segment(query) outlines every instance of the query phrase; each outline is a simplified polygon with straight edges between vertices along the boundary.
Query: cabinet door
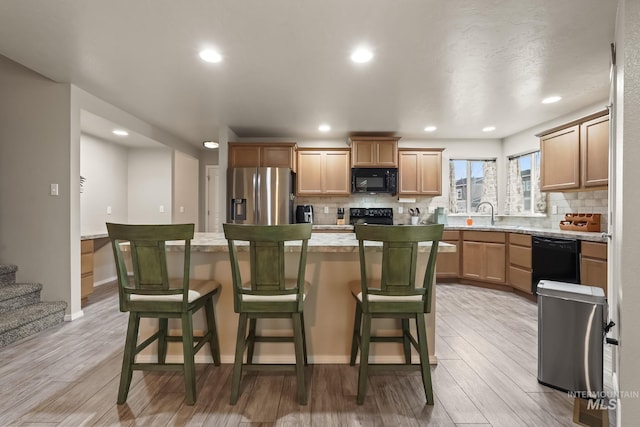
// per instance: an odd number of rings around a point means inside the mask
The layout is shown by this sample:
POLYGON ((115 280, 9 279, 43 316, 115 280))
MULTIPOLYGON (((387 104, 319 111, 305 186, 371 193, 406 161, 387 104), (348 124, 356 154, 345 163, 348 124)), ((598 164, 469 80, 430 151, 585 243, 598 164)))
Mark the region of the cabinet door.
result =
POLYGON ((485 251, 484 255, 485 267, 485 273, 484 278, 485 280, 497 283, 506 283, 506 252, 504 244, 496 243, 485 243, 484 246, 485 251))
POLYGON ((581 125, 580 134, 580 143, 582 166, 582 185, 585 187, 600 186, 604 186, 608 185, 609 134, 609 116, 604 116, 586 122, 581 125))
POLYGON ((441 157, 441 151, 399 151, 398 155, 399 163, 399 194, 412 195, 441 195, 442 191, 441 178, 442 174, 441 157))
POLYGON ((460 273, 459 274, 460 256, 459 243, 458 239, 453 241, 442 241, 456 246, 456 252, 443 252, 437 254, 436 274, 438 278, 458 278, 460 273))
POLYGON ((476 242, 471 242, 465 241, 463 244, 463 253, 462 257, 463 261, 462 270, 462 277, 475 280, 482 280, 483 278, 484 251, 484 243, 476 242))
POLYGON ((398 162, 397 157, 398 154, 397 149, 397 141, 380 141, 375 144, 376 160, 377 166, 382 167, 392 167, 394 168, 398 166, 398 162))
POLYGON ((419 182, 420 194, 433 196, 442 194, 442 189, 441 180, 442 174, 441 155, 442 155, 440 151, 433 151, 431 152, 421 152, 419 156, 419 182))
POLYGON ((238 144, 236 145, 229 145, 229 167, 261 167, 261 158, 260 147, 255 145, 248 145, 238 144))
POLYGON ((417 152, 401 152, 399 154, 399 165, 398 188, 399 194, 418 194, 419 192, 418 182, 419 168, 419 160, 417 152))
POLYGON ((581 284, 591 286, 599 287, 603 289, 606 297, 607 293, 607 260, 592 258, 588 258, 583 256, 581 260, 581 284))
POLYGON ((324 163, 322 172, 323 184, 323 193, 333 195, 350 195, 350 153, 347 151, 328 151, 324 153, 324 163))
POLYGON ((555 191, 565 189, 579 188, 580 184, 580 151, 579 126, 577 125, 546 135, 540 138, 541 158, 541 191, 555 191))
POLYGON ((296 175, 297 185, 296 187, 298 195, 318 195, 322 194, 322 174, 323 152, 319 151, 304 151, 300 150, 297 155, 298 159, 298 172, 296 175))
POLYGON ((295 171, 295 154, 293 146, 268 146, 266 147, 262 147, 261 160, 261 165, 264 167, 275 167, 290 168, 295 171))
POLYGON ((375 161, 376 141, 355 141, 355 139, 352 143, 352 167, 372 167, 376 166, 375 161))

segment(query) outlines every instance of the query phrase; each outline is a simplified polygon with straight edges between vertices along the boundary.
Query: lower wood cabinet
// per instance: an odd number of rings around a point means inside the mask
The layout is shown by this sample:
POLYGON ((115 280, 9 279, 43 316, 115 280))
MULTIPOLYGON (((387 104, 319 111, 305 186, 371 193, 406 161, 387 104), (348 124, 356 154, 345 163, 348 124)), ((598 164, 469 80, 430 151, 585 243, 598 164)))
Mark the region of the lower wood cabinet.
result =
POLYGON ((437 259, 436 272, 437 278, 458 278, 460 275, 460 259, 461 253, 460 248, 461 248, 459 239, 460 237, 460 231, 446 230, 443 233, 442 242, 448 243, 456 246, 456 252, 444 252, 438 253, 437 259))
POLYGON ((489 232, 463 231, 462 256, 462 278, 499 284, 506 284, 506 250, 505 246, 506 238, 505 233, 501 232, 489 232))
POLYGON ((607 244, 587 241, 582 241, 581 246, 581 284, 591 286, 601 287, 607 296, 607 270, 608 266, 607 255, 607 244))
POLYGON ((94 277, 93 272, 94 241, 92 240, 81 240, 81 299, 84 300, 93 292, 94 277))
POLYGON ((509 234, 508 259, 509 268, 508 275, 508 284, 518 290, 531 294, 532 292, 532 252, 531 235, 512 233, 509 234))

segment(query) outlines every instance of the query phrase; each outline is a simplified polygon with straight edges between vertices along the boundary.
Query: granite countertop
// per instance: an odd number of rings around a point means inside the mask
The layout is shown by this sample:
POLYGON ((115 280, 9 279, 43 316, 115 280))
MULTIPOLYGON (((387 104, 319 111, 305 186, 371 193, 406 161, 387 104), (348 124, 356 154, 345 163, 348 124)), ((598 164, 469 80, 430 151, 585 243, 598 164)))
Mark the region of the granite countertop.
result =
POLYGON ((558 229, 538 228, 530 227, 508 226, 494 225, 496 226, 484 225, 479 225, 467 226, 462 225, 458 226, 445 226, 445 230, 474 231, 491 231, 524 234, 545 237, 550 237, 581 240, 597 242, 607 242, 606 233, 600 232, 589 232, 567 231, 558 229))
MULTIPOLYGON (((587 232, 567 231, 556 229, 494 225, 496 226, 484 225, 478 225, 468 226, 462 225, 456 226, 451 225, 445 226, 445 230, 474 231, 489 231, 504 232, 535 235, 536 236, 575 239, 597 242, 607 242, 606 233, 598 232, 587 232)), ((309 251, 322 251, 317 248, 323 246, 335 248, 332 250, 325 250, 331 252, 339 251, 337 248, 343 248, 358 245, 354 235, 350 233, 344 233, 345 230, 353 230, 353 225, 313 225, 313 230, 329 231, 334 230, 338 232, 334 233, 328 232, 318 233, 314 233, 309 243, 309 251), (351 242, 346 245, 345 242, 351 242)), ((216 246, 224 245, 226 251, 226 241, 222 233, 196 233, 196 237, 192 243, 192 247, 196 245, 196 242, 201 245, 216 246)), ((109 236, 105 233, 99 233, 97 234, 89 234, 80 236, 82 240, 105 238, 109 236)))
MULTIPOLYGON (((308 245, 308 252, 358 252, 358 242, 353 233, 315 233, 310 239, 308 245)), ((191 243, 191 247, 192 251, 201 252, 228 252, 228 245, 223 233, 196 233, 191 243)), ((294 241, 285 243, 285 252, 297 252, 301 246, 301 241, 294 241)), ((167 251, 182 251, 184 246, 182 242, 167 242, 167 251)), ((457 248, 453 245, 441 242, 439 246, 439 252, 455 252, 457 248)), ((238 242, 235 247, 240 251, 248 251, 248 242, 238 242)), ((420 252, 428 252, 431 245, 430 243, 425 243, 418 245, 421 247, 420 252)), ((382 246, 370 241, 367 245, 373 248, 382 246)))

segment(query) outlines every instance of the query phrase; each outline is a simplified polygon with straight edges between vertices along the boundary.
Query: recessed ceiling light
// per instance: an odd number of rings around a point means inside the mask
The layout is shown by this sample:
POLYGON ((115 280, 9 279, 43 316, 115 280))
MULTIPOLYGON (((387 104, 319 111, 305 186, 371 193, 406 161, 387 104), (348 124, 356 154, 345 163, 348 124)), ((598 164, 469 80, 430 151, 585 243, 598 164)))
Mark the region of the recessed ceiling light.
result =
POLYGON ((214 149, 219 147, 219 143, 215 141, 204 141, 203 144, 204 147, 208 149, 214 149))
POLYGON ((213 50, 209 49, 205 49, 199 52, 199 54, 200 58, 204 61, 212 63, 217 63, 222 61, 222 55, 219 53, 213 50))
POLYGON ((327 124, 321 124, 318 128, 319 131, 323 132, 327 132, 331 130, 331 126, 327 124))
POLYGON ((353 52, 351 56, 351 60, 354 62, 359 63, 364 63, 368 62, 373 58, 373 54, 370 50, 362 48, 360 48, 353 52))
POLYGON ((490 132, 495 130, 496 129, 495 126, 487 126, 482 129, 483 132, 490 132))
POLYGON ((548 104, 557 102, 561 100, 562 98, 559 96, 551 96, 542 100, 543 105, 544 104, 548 104))
POLYGON ((432 126, 428 126, 424 128, 424 131, 427 132, 432 132, 438 129, 436 128, 438 127, 430 125, 432 126))
POLYGON ((125 130, 120 129, 116 129, 111 132, 114 134, 120 136, 127 136, 130 134, 125 130))

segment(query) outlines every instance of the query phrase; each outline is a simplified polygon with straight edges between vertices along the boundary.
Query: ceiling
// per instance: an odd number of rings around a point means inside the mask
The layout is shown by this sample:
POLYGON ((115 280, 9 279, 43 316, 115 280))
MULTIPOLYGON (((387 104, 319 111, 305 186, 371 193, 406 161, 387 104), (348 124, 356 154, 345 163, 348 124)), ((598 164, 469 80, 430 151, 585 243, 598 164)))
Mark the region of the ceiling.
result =
POLYGON ((400 136, 426 139, 501 138, 608 98, 610 45, 614 38, 616 2, 599 0, 395 0, 189 0, 135 0, 86 1, 66 0, 1 0, 0 5, 0 53, 53 80, 72 84, 198 147, 203 140, 217 139, 219 126, 228 126, 240 137, 284 137, 288 139, 338 139, 357 132, 390 132, 400 136), (375 55, 368 64, 355 64, 348 57, 359 46, 368 46, 375 55), (216 48, 224 56, 221 63, 204 63, 197 54, 204 47, 216 48), (541 105, 542 98, 559 94, 563 99, 556 104, 541 105), (324 134, 317 130, 320 123, 330 123, 332 130, 324 134), (438 126, 434 133, 423 132, 426 125, 438 126), (483 126, 496 126, 494 132, 482 132, 483 126))

